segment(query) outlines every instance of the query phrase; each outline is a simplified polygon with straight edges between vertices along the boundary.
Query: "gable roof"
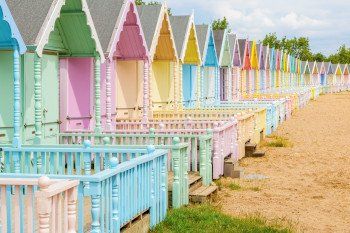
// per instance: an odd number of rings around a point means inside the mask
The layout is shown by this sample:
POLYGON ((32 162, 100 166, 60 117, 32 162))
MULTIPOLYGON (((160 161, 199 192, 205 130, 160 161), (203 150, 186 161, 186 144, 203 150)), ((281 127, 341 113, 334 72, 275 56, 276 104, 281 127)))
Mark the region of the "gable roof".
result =
POLYGON ((241 61, 241 65, 243 65, 244 61, 245 52, 246 48, 246 39, 238 39, 239 50, 240 54, 241 61))
POLYGON ((185 15, 187 16, 170 16, 171 25, 172 25, 175 42, 178 54, 181 55, 184 53, 185 48, 184 48, 186 40, 186 34, 191 23, 191 16, 189 15, 185 15))
POLYGON ((210 30, 209 25, 201 24, 203 25, 197 25, 195 26, 196 28, 198 42, 199 50, 203 61, 205 58, 205 51, 208 43, 210 30))
MULTIPOLYGON (((35 48, 36 53, 40 56, 42 56, 43 50, 49 39, 50 33, 54 30, 55 22, 60 16, 62 9, 68 0, 43 1, 41 0, 7 0, 7 3, 10 9, 21 34, 26 45, 35 48)), ((96 51, 100 54, 102 63, 104 60, 104 55, 96 30, 92 21, 89 9, 87 5, 86 1, 81 1, 82 6, 82 10, 86 16, 87 24, 91 32, 91 36, 95 43, 96 51)), ((74 15, 70 17, 81 17, 78 15, 74 15)))
POLYGON ((310 74, 311 73, 310 66, 308 61, 302 61, 302 72, 300 73, 305 74, 310 74))
POLYGON ((165 30, 163 28, 164 19, 168 27, 166 28, 167 34, 169 30, 170 41, 168 40, 162 44, 163 52, 168 53, 174 53, 174 57, 176 58, 178 57, 173 33, 172 28, 170 24, 170 20, 167 7, 164 2, 163 4, 136 6, 139 14, 141 24, 144 34, 145 40, 147 44, 151 58, 152 60, 158 51, 157 47, 160 42, 161 33, 165 33, 161 30, 165 30), (166 50, 163 46, 170 47, 171 45, 170 52, 168 47, 166 50))
POLYGON ((142 26, 146 43, 147 43, 148 48, 151 48, 152 43, 155 35, 155 33, 160 16, 162 9, 162 5, 144 5, 140 6, 137 6, 137 8, 142 26))
POLYGON ((241 66, 242 64, 240 49, 240 47, 238 41, 237 35, 232 33, 229 33, 228 36, 229 43, 230 45, 232 60, 232 65, 235 66, 241 66))
POLYGON ((327 74, 332 74, 329 72, 333 72, 331 62, 324 62, 325 72, 327 74))
POLYGON ((139 16, 136 7, 134 0, 86 0, 90 9, 93 21, 96 27, 104 52, 111 60, 117 48, 117 43, 120 41, 122 33, 124 29, 124 24, 127 20, 129 11, 133 12, 135 16, 135 24, 140 30, 138 34, 141 38, 141 43, 144 48, 144 52, 146 57, 148 57, 148 49, 147 45, 141 25, 139 16))
POLYGON ((220 60, 221 53, 222 48, 223 50, 224 42, 225 30, 213 30, 215 44, 217 55, 217 56, 220 60))
POLYGON ((17 26, 7 5, 5 0, 0 0, 0 44, 1 44, 7 48, 9 46, 18 46, 19 52, 20 54, 24 54, 26 51, 26 46, 21 35, 17 26))

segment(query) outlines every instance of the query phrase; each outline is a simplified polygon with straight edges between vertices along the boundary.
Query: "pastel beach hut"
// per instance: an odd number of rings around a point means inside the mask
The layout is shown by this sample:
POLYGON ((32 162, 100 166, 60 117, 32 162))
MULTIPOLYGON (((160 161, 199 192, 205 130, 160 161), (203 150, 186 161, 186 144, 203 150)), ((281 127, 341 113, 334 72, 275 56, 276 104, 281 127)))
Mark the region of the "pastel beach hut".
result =
POLYGON ((206 106, 214 105, 216 100, 220 100, 218 95, 220 93, 217 91, 219 84, 219 65, 215 45, 213 32, 210 25, 201 24, 203 25, 196 25, 196 30, 198 41, 199 48, 201 56, 202 63, 201 70, 201 91, 200 102, 206 106))
POLYGON ((238 41, 237 35, 232 33, 228 33, 228 38, 230 46, 232 59, 231 73, 232 85, 232 98, 231 100, 235 101, 240 99, 241 97, 241 68, 242 62, 241 58, 240 47, 238 41))
POLYGON ((216 48, 217 55, 219 63, 220 69, 220 87, 219 91, 220 95, 220 100, 222 101, 226 101, 233 98, 232 97, 231 87, 232 82, 231 73, 231 65, 232 61, 231 56, 230 45, 229 43, 227 29, 223 30, 214 30, 214 36, 216 48))
POLYGON ((325 63, 323 62, 317 62, 317 66, 319 71, 319 85, 324 86, 325 84, 326 76, 326 72, 325 63))
POLYGON ((28 51, 23 55, 21 60, 23 93, 22 94, 22 129, 24 143, 57 143, 59 128, 63 131, 70 130, 93 130, 95 122, 98 127, 99 112, 94 112, 94 105, 100 101, 93 98, 93 89, 100 89, 93 86, 93 82, 100 79, 100 62, 104 62, 104 56, 86 2, 81 0, 33 1, 25 0, 21 1, 9 0, 7 2, 26 44, 28 51))
POLYGON ((250 91, 251 80, 250 79, 250 70, 251 68, 250 61, 249 42, 247 39, 239 39, 238 42, 240 51, 241 63, 241 86, 240 90, 242 91, 242 96, 246 96, 250 91))
POLYGON ((272 47, 272 48, 269 49, 269 53, 270 61, 269 59, 270 67, 270 80, 269 85, 270 91, 273 91, 275 89, 276 85, 276 64, 277 66, 276 59, 276 49, 272 47))
POLYGON ((258 52, 258 46, 255 41, 251 41, 249 42, 250 60, 251 67, 250 72, 250 81, 251 79, 250 86, 250 94, 253 94, 258 93, 259 87, 259 71, 258 52))
POLYGON ((342 73, 343 71, 340 64, 338 63, 339 64, 335 64, 335 70, 334 68, 335 74, 335 82, 336 90, 337 92, 341 91, 341 86, 343 73, 342 73))
POLYGON ((149 49, 150 67, 149 71, 150 75, 149 80, 149 89, 150 109, 155 111, 165 109, 169 109, 178 108, 179 103, 176 101, 179 97, 179 92, 177 91, 179 83, 178 66, 178 55, 176 49, 173 33, 170 22, 167 5, 163 3, 158 5, 146 5, 137 7, 140 17, 142 27, 147 45, 149 49))
POLYGON ((348 64, 340 64, 340 67, 342 71, 342 77, 341 86, 342 86, 341 90, 343 91, 348 90, 349 86, 349 69, 348 64))
POLYGON ((202 63, 198 43, 197 36, 195 28, 194 20, 194 16, 192 13, 191 15, 177 16, 170 16, 170 20, 174 35, 177 53, 179 57, 179 77, 180 83, 178 86, 180 95, 177 100, 184 104, 182 106, 186 108, 199 106, 197 100, 200 95, 200 67, 202 63))
POLYGON ((269 72, 267 72, 269 69, 269 63, 267 60, 269 56, 268 53, 268 47, 263 45, 262 43, 260 44, 259 45, 258 53, 259 73, 259 92, 265 92, 267 83, 268 83, 268 77, 269 72))
POLYGON ((21 80, 20 56, 26 52, 26 46, 8 6, 7 5, 5 0, 0 0, 0 74, 0 92, 1 96, 0 101, 0 144, 7 144, 12 143, 14 147, 19 147, 21 143, 21 93, 20 78, 21 80))
POLYGON ((281 51, 277 49, 276 52, 276 71, 275 84, 275 88, 280 88, 281 86, 281 67, 282 69, 281 60, 282 60, 281 57, 281 51))
POLYGON ((115 129, 114 125, 116 118, 141 118, 146 121, 149 114, 149 96, 148 92, 149 88, 149 55, 147 45, 144 36, 136 6, 134 0, 88 0, 87 2, 91 12, 92 18, 102 45, 103 51, 106 57, 106 62, 101 66, 100 95, 101 108, 98 109, 102 117, 101 121, 103 130, 110 131, 115 129))
POLYGON ((317 86, 319 82, 319 70, 317 65, 317 61, 315 61, 310 64, 312 64, 311 67, 312 76, 311 77, 311 82, 312 86, 317 86))
POLYGON ((304 86, 310 86, 311 84, 311 71, 310 66, 308 61, 302 61, 302 82, 304 86))
POLYGON ((281 79, 280 86, 283 90, 287 85, 286 86, 288 74, 288 55, 283 51, 281 51, 281 61, 280 59, 281 64, 280 68, 281 74, 280 81, 281 79))
POLYGON ((325 62, 325 82, 324 80, 325 92, 327 93, 331 93, 335 90, 333 89, 334 83, 335 65, 330 62, 325 62))

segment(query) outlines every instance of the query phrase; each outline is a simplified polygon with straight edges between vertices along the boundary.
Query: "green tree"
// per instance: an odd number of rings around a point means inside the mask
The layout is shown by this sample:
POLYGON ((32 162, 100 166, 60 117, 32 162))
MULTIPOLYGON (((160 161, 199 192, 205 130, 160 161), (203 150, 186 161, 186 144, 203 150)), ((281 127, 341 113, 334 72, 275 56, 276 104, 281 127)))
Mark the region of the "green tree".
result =
MULTIPOLYGON (((137 0, 135 1, 136 5, 162 5, 162 3, 157 1, 153 1, 149 2, 148 3, 143 1, 144 0, 137 0)), ((171 17, 172 13, 171 8, 168 8, 168 13, 171 17)))
POLYGON ((213 30, 223 30, 228 28, 229 24, 226 17, 222 18, 224 19, 218 19, 213 21, 212 26, 213 30))

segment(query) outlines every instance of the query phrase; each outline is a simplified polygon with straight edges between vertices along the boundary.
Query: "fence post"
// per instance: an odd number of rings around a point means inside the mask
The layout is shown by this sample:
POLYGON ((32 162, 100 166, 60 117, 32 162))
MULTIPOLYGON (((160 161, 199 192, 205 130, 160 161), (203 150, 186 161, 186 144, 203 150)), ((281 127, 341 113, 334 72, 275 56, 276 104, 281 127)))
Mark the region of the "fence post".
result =
MULTIPOLYGON (((119 196, 120 180, 120 176, 118 172, 112 179, 112 217, 113 231, 111 232, 118 232, 120 229, 119 208, 119 196)), ((115 170, 118 164, 118 159, 116 158, 111 158, 111 169, 115 170)))
MULTIPOLYGON (((38 219, 39 227, 39 233, 50 233, 50 228, 51 208, 51 198, 37 198, 37 206, 39 221, 38 219)), ((45 192, 48 188, 50 184, 50 180, 48 177, 44 176, 40 177, 38 181, 38 185, 41 191, 45 192)))
POLYGON ((77 213, 76 209, 77 201, 77 187, 74 187, 67 191, 68 197, 68 233, 75 233, 76 231, 76 227, 77 213))
MULTIPOLYGON (((156 177, 155 179, 156 173, 156 165, 155 160, 152 160, 151 163, 151 197, 150 216, 150 226, 151 228, 156 225, 157 221, 157 214, 156 201, 155 196, 156 198, 156 194, 155 192, 157 191, 156 182, 156 177)), ((148 154, 150 154, 154 152, 155 150, 154 146, 148 146, 147 148, 148 154)))
MULTIPOLYGON (((91 142, 89 140, 85 140, 83 144, 84 147, 83 158, 84 165, 85 175, 91 175, 91 154, 87 150, 91 148, 91 142)), ((84 190, 88 190, 89 188, 89 182, 84 182, 84 190)))
POLYGON ((155 143, 155 129, 154 128, 150 128, 149 133, 149 143, 150 145, 154 145, 155 143))
POLYGON ((218 128, 219 126, 217 122, 214 123, 213 132, 213 162, 212 160, 213 166, 213 177, 214 179, 218 179, 219 178, 220 168, 220 141, 218 128))
POLYGON ((200 165, 200 169, 199 170, 200 172, 200 176, 204 177, 203 178, 203 184, 206 186, 210 184, 207 178, 208 178, 207 173, 208 175, 207 166, 207 160, 206 149, 205 136, 201 136, 199 139, 200 155, 199 161, 200 165))
POLYGON ((181 174, 180 157, 180 150, 178 146, 181 140, 177 137, 176 136, 173 140, 173 145, 175 146, 172 151, 172 156, 173 176, 172 198, 172 207, 174 208, 178 208, 182 205, 181 200, 181 196, 182 180, 180 180, 182 176, 181 174))
POLYGON ((101 233, 100 213, 101 205, 100 206, 101 198, 101 183, 99 182, 92 182, 90 183, 90 187, 91 193, 90 191, 91 197, 91 216, 92 220, 91 225, 91 233, 101 233))

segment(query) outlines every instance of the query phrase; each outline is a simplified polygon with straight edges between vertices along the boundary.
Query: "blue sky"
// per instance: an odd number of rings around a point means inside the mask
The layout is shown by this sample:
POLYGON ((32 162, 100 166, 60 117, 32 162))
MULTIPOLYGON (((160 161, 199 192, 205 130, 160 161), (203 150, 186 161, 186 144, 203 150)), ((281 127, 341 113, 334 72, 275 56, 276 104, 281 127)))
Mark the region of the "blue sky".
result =
POLYGON ((184 14, 189 14, 194 10, 196 23, 208 23, 217 18, 225 16, 227 17, 234 32, 240 37, 248 37, 251 39, 262 39, 268 32, 275 32, 280 36, 294 37, 295 36, 306 36, 310 38, 311 47, 314 52, 320 51, 327 55, 336 51, 342 43, 350 46, 350 0, 249 0, 167 0, 167 4, 172 10, 175 15, 184 14))

